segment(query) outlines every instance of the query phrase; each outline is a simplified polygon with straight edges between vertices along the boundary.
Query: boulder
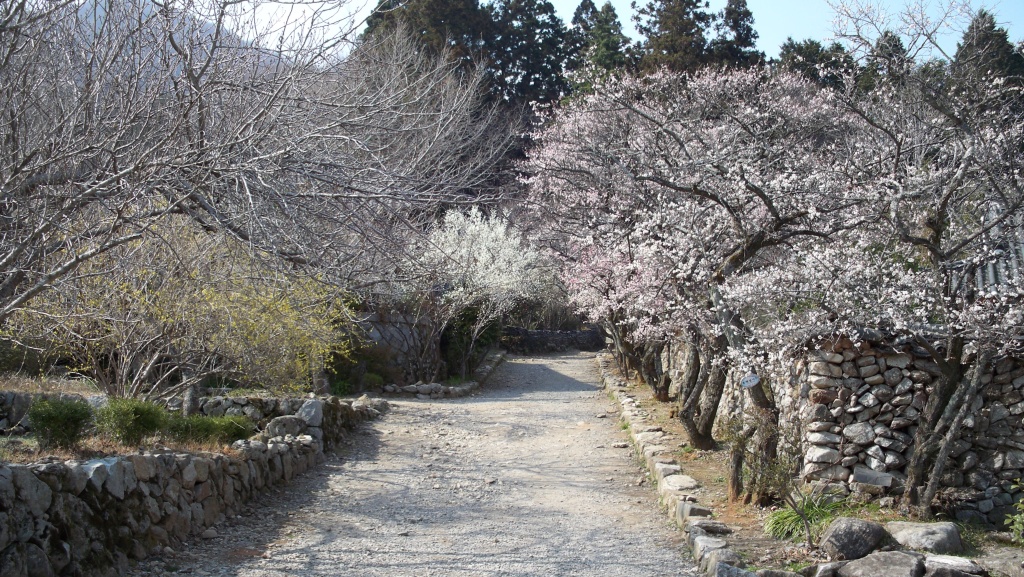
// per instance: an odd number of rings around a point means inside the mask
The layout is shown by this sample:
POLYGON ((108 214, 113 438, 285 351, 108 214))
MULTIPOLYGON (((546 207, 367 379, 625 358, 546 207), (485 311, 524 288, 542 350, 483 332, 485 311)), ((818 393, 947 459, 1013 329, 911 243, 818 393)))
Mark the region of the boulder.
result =
POLYGON ((878 552, 850 562, 838 571, 838 577, 923 577, 925 569, 922 558, 914 553, 895 552, 878 552))
POLYGON ((802 577, 801 574, 788 571, 767 569, 763 569, 756 572, 757 577, 802 577))
POLYGON ((832 522, 826 530, 822 538, 820 545, 822 549, 831 559, 842 560, 849 560, 860 559, 875 550, 887 536, 885 528, 878 523, 847 517, 839 517, 832 522))
POLYGON ((922 550, 934 553, 958 553, 962 551, 963 547, 958 527, 952 522, 918 523, 907 522, 890 522, 885 526, 892 537, 905 548, 922 550))

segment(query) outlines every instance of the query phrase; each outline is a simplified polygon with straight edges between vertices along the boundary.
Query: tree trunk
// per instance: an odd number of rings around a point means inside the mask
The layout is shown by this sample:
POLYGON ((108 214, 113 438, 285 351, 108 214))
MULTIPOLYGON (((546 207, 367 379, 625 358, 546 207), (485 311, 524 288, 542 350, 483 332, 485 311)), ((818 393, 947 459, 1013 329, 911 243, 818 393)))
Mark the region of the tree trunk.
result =
POLYGON ((930 517, 930 506, 937 492, 940 479, 954 442, 961 432, 961 427, 978 392, 984 372, 991 359, 991 352, 985 349, 980 352, 967 388, 959 399, 953 399, 948 408, 958 407, 954 416, 951 421, 946 421, 945 417, 953 410, 945 411, 944 417, 938 424, 937 429, 946 431, 936 455, 934 463, 928 477, 928 483, 919 503, 921 511, 930 517))
MULTIPOLYGON (((690 444, 697 449, 706 450, 714 449, 716 445, 713 435, 714 423, 724 388, 726 372, 724 367, 719 366, 713 359, 721 356, 725 341, 718 337, 714 342, 703 347, 695 355, 697 359, 696 382, 689 389, 685 402, 679 412, 679 418, 689 438, 690 444)), ((694 378, 690 375, 683 378, 694 378)))
MULTIPOLYGON (((962 383, 964 368, 962 357, 964 344, 963 339, 954 337, 949 340, 945 358, 938 358, 933 349, 933 357, 943 374, 935 384, 933 388, 920 418, 914 440, 915 449, 906 467, 907 479, 904 494, 904 501, 907 506, 914 507, 922 505, 918 488, 925 483, 925 471, 929 462, 939 448, 936 436, 942 433, 936 429, 944 415, 950 407, 950 403, 962 383)), ((953 414, 947 419, 952 420, 953 414)))

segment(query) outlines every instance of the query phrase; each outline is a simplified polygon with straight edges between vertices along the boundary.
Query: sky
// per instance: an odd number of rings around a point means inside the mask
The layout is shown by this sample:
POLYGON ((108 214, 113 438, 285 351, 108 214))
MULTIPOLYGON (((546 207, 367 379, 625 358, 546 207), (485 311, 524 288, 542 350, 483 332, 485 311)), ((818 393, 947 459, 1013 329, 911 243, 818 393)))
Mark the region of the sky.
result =
MULTIPOLYGON (((759 34, 758 47, 770 57, 777 56, 780 45, 790 36, 797 40, 811 38, 822 41, 832 37, 834 13, 826 0, 746 0, 753 15, 756 29, 759 34)), ((972 0, 971 5, 974 9, 986 8, 996 16, 996 20, 1009 31, 1010 40, 1014 42, 1024 40, 1024 0, 991 0, 985 3, 972 0)), ((630 0, 611 0, 626 33, 637 40, 638 36, 631 20, 630 0)), ((551 0, 558 14, 567 25, 580 0, 551 0)), ((959 34, 952 34, 943 43, 952 55, 959 38, 959 34)), ((710 10, 717 11, 726 5, 726 0, 710 0, 710 10)), ((896 12, 905 2, 881 2, 877 2, 896 12)), ((605 0, 593 0, 599 8, 605 0)), ((937 0, 930 3, 937 6, 937 0)))

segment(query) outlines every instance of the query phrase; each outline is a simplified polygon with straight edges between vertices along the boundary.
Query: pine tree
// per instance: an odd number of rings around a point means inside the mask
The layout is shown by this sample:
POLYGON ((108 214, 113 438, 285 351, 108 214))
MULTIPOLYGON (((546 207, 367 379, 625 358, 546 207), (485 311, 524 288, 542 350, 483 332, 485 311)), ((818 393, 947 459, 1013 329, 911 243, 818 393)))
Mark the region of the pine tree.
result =
POLYGON ((752 12, 748 9, 746 0, 728 0, 726 7, 717 16, 716 21, 717 37, 710 42, 711 62, 722 65, 744 67, 759 64, 764 61, 764 54, 756 49, 756 41, 759 34, 753 29, 754 20, 752 12))
POLYGON ((644 71, 653 71, 663 66, 677 72, 694 72, 708 62, 708 43, 706 32, 714 21, 714 15, 706 11, 709 3, 698 0, 652 0, 642 7, 634 1, 632 5, 637 14, 633 17, 638 29, 647 39, 640 48, 640 68, 644 71))
POLYGON ((390 30, 399 25, 406 26, 428 51, 435 53, 449 52, 452 58, 468 66, 480 57, 493 34, 493 24, 487 11, 480 6, 478 0, 382 0, 375 11, 368 19, 364 35, 368 37, 382 30, 390 30))
POLYGON ((810 39, 799 42, 794 41, 791 37, 787 39, 780 48, 779 65, 784 69, 800 74, 825 87, 838 87, 842 86, 843 72, 854 69, 855 63, 842 44, 836 42, 825 48, 820 42, 810 39))
POLYGON ((1024 83, 1024 56, 1019 45, 1015 47, 1009 40, 1007 30, 997 26, 994 16, 985 10, 980 10, 970 24, 958 46, 951 68, 954 76, 961 79, 971 78, 975 80, 996 77, 1001 77, 1017 83, 1024 83))
POLYGON ((499 0, 489 7, 497 30, 490 51, 490 65, 497 94, 503 99, 512 103, 548 103, 558 100, 568 91, 563 71, 566 53, 566 30, 549 0, 499 0))

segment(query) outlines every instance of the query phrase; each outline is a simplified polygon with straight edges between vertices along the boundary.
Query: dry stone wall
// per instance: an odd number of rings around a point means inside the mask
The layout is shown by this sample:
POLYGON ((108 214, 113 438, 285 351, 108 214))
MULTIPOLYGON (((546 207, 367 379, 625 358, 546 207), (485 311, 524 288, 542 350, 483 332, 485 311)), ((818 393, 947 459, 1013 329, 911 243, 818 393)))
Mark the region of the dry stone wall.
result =
MULTIPOLYGON (((338 443, 358 422, 376 417, 387 404, 368 400, 346 401, 331 397, 315 399, 277 400, 273 410, 261 414, 267 425, 261 434, 249 440, 236 442, 228 454, 153 452, 85 461, 48 461, 30 465, 0 465, 0 576, 9 577, 116 575, 123 572, 129 559, 140 559, 161 548, 175 545, 192 534, 200 534, 230 515, 237 514, 241 505, 268 487, 284 483, 322 461, 325 447, 338 443)), ((226 399, 203 402, 215 412, 250 405, 233 398, 225 409, 226 399)))
MULTIPOLYGON (((832 338, 818 348, 782 362, 772 369, 771 384, 780 415, 783 442, 790 442, 802 457, 800 476, 807 482, 830 483, 839 488, 881 498, 901 490, 906 479, 906 464, 912 454, 917 424, 940 370, 924 349, 908 344, 899 344, 879 336, 855 342, 845 337, 832 338)), ((1024 360, 1001 357, 982 376, 983 385, 955 442, 941 482, 940 500, 959 521, 1001 527, 1007 515, 1015 513, 1011 505, 1024 499, 1024 493, 1014 489, 1017 479, 1024 477, 1024 360)), ((718 416, 719 423, 744 414, 746 398, 738 382, 742 374, 730 374, 718 416)), ((676 382, 685 371, 686 358, 679 347, 671 348, 663 358, 663 369, 676 382)))
MULTIPOLYGON (((803 479, 841 482, 853 490, 880 494, 900 488, 906 479, 905 467, 914 449, 914 434, 935 380, 942 374, 925 350, 908 345, 896 346, 883 342, 862 341, 857 344, 843 337, 797 361, 794 369, 801 386, 776 393, 789 396, 794 402, 788 403, 802 428, 803 479)), ((954 505, 954 514, 961 521, 1001 526, 1023 494, 1014 490, 1015 481, 1024 475, 1024 363, 1017 359, 1001 358, 983 376, 981 393, 974 401, 947 463, 941 484, 945 489, 941 496, 954 505)))

